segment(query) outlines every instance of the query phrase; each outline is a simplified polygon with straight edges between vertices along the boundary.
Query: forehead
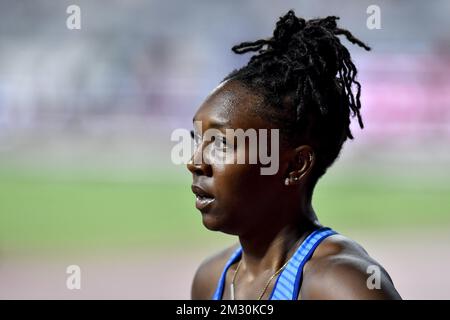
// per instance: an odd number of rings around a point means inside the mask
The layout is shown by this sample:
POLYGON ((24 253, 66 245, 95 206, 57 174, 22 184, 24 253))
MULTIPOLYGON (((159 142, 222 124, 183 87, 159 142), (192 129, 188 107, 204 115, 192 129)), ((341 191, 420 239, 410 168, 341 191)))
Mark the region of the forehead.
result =
POLYGON ((259 116, 264 106, 264 100, 262 96, 244 86, 238 81, 229 80, 224 82, 217 87, 212 92, 200 106, 194 117, 193 121, 202 121, 203 127, 213 127, 240 128, 244 129, 253 128, 267 128, 271 125, 259 116))

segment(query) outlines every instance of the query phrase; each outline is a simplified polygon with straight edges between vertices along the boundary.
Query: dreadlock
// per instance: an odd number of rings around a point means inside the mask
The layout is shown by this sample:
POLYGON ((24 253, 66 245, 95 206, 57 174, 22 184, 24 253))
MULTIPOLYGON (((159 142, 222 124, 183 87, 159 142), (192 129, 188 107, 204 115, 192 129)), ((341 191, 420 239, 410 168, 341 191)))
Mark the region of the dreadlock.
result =
POLYGON ((368 46, 356 38, 347 30, 338 28, 336 22, 339 18, 334 16, 318 19, 305 20, 296 16, 293 10, 279 18, 271 38, 242 43, 231 48, 234 53, 241 54, 248 52, 256 52, 245 66, 230 73, 224 80, 232 79, 240 81, 244 85, 261 93, 266 102, 263 114, 278 124, 284 137, 293 142, 306 142, 312 145, 316 154, 315 183, 326 171, 337 158, 344 142, 347 138, 354 139, 350 127, 350 118, 356 116, 360 127, 364 127, 360 112, 361 105, 360 100, 361 84, 356 80, 357 70, 346 47, 342 45, 338 36, 343 35, 352 43, 370 51, 368 46))

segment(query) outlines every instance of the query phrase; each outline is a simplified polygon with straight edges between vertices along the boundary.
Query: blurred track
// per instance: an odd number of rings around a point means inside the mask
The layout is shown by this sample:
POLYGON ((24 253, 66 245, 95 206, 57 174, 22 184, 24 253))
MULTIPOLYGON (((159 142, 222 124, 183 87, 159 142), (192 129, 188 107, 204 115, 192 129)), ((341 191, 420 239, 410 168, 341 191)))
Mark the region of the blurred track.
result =
MULTIPOLYGON (((176 299, 189 299, 190 284, 196 268, 203 258, 215 251, 195 248, 172 248, 163 253, 150 251, 132 252, 114 252, 86 255, 69 254, 40 256, 30 254, 22 256, 3 254, 0 263, 0 299, 176 299), (66 277, 65 268, 71 264, 79 264, 82 274, 81 290, 68 290, 65 285, 66 277)), ((447 248, 450 240, 450 235, 437 230, 432 233, 409 232, 375 234, 375 232, 352 234, 353 239, 366 239, 360 242, 372 256, 388 270, 398 290, 404 299, 450 299, 450 278, 447 273, 450 268, 450 253, 447 248)))

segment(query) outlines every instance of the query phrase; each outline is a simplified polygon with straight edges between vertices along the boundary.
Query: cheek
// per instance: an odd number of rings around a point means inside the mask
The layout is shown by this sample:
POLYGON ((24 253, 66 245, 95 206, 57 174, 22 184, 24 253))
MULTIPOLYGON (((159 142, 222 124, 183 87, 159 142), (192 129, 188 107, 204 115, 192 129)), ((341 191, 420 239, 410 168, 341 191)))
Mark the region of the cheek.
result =
MULTIPOLYGON (((261 175, 261 164, 248 164, 250 158, 246 157, 246 164, 238 164, 236 158, 233 164, 216 164, 212 166, 212 174, 214 185, 215 195, 220 203, 220 207, 228 211, 234 211, 239 210, 241 213, 243 209, 253 210, 258 209, 259 211, 268 206, 273 206, 278 199, 284 187, 284 182, 283 173, 286 169, 286 164, 282 156, 278 172, 274 175, 261 175)), ((248 156, 248 148, 246 153, 248 156)))
POLYGON ((260 166, 256 165, 240 164, 230 164, 214 168, 213 176, 214 182, 214 187, 219 201, 223 201, 222 205, 231 207, 240 206, 251 207, 261 202, 261 197, 264 197, 270 190, 270 184, 273 183, 273 177, 266 176, 262 176, 260 172, 260 166))

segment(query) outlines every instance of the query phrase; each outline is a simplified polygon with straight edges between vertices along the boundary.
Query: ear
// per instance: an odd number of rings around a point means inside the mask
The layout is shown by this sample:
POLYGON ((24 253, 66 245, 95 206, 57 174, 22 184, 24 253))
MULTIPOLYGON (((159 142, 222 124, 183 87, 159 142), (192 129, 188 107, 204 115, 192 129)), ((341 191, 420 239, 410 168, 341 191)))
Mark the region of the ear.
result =
POLYGON ((307 145, 303 145, 294 149, 294 154, 290 163, 289 166, 288 174, 285 178, 285 185, 287 186, 300 184, 304 182, 304 179, 310 171, 314 164, 315 160, 315 155, 313 150, 311 146, 307 145))

